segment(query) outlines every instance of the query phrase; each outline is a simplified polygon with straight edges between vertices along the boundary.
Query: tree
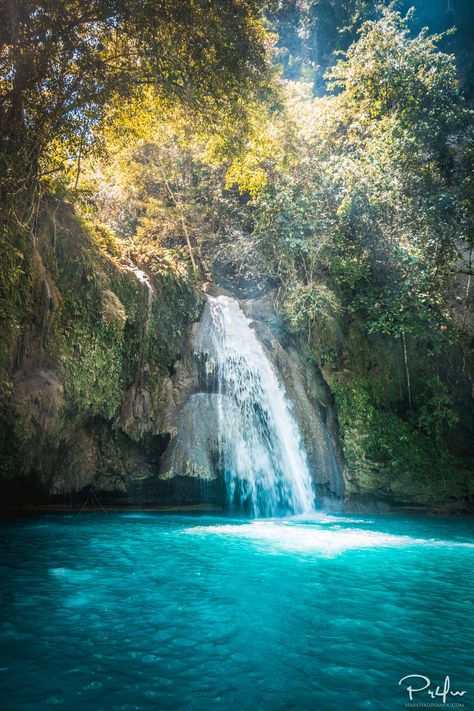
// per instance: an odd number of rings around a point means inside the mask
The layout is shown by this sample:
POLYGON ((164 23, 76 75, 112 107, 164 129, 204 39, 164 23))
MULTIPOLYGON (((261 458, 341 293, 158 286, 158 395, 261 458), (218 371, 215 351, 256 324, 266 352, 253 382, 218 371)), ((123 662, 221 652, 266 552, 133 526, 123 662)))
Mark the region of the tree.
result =
POLYGON ((249 96, 266 93, 264 78, 268 72, 266 35, 260 20, 259 3, 255 0, 230 0, 224 3, 210 3, 205 0, 67 0, 2 0, 0 7, 0 121, 3 186, 6 191, 16 188, 4 178, 21 176, 24 181, 31 181, 37 170, 38 159, 52 139, 59 138, 68 144, 71 152, 77 152, 90 137, 91 127, 100 119, 113 95, 130 96, 143 84, 150 84, 164 100, 185 105, 196 115, 206 115, 210 121, 219 112, 234 115, 234 121, 241 113, 249 96))
POLYGON ((271 29, 278 34, 277 57, 283 66, 286 78, 293 80, 298 79, 311 80, 316 94, 321 95, 325 93, 324 73, 335 64, 338 52, 345 51, 357 40, 358 31, 365 21, 376 19, 381 6, 396 7, 403 15, 411 8, 415 9, 412 25, 414 31, 419 32, 425 26, 433 33, 444 33, 456 26, 455 35, 445 35, 441 43, 442 51, 455 53, 459 76, 465 96, 472 102, 474 86, 472 79, 474 56, 474 6, 471 0, 400 0, 393 2, 387 0, 274 0, 269 3, 268 17, 271 29))
MULTIPOLYGON (((256 200, 256 229, 253 238, 270 270, 282 284, 282 304, 290 302, 290 294, 312 294, 315 279, 337 293, 346 309, 364 319, 368 330, 403 340, 405 362, 409 359, 407 339, 428 339, 436 349, 445 338, 449 322, 445 296, 447 280, 453 272, 460 243, 472 241, 473 223, 469 192, 472 188, 472 139, 470 135, 471 114, 459 92, 454 57, 438 50, 441 36, 430 36, 425 29, 414 37, 409 30, 410 18, 385 9, 377 19, 364 23, 359 38, 328 74, 328 83, 334 95, 316 99, 301 94, 294 99, 290 117, 299 128, 298 156, 286 171, 281 171, 256 200)), ((301 310, 297 319, 303 333, 308 332, 311 310, 301 310)))
POLYGON ((0 266, 0 331, 5 348, 0 350, 0 359, 9 352, 13 334, 20 332, 20 323, 30 307, 29 261, 35 248, 37 220, 42 190, 49 189, 41 177, 50 178, 68 171, 75 162, 74 183, 77 187, 85 155, 94 143, 98 125, 118 102, 132 103, 141 97, 145 86, 154 94, 157 108, 170 112, 175 107, 185 111, 189 130, 205 125, 210 132, 214 125, 239 127, 240 135, 245 134, 247 107, 271 95, 272 69, 269 60, 270 41, 261 21, 261 10, 259 0, 227 0, 223 3, 204 0, 0 0, 0 244, 2 259, 0 266))

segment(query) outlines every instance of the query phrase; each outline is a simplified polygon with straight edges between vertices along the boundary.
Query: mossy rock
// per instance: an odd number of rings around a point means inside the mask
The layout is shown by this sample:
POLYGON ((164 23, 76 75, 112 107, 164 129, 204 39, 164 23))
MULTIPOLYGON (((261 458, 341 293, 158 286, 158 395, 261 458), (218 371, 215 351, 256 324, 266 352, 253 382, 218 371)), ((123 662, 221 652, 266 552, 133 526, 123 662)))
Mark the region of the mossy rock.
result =
POLYGON ((359 493, 385 497, 396 503, 414 504, 432 508, 451 500, 468 500, 466 463, 455 456, 444 447, 392 412, 375 407, 369 393, 369 387, 366 380, 346 374, 334 383, 333 388, 337 404, 345 457, 351 478, 359 493))

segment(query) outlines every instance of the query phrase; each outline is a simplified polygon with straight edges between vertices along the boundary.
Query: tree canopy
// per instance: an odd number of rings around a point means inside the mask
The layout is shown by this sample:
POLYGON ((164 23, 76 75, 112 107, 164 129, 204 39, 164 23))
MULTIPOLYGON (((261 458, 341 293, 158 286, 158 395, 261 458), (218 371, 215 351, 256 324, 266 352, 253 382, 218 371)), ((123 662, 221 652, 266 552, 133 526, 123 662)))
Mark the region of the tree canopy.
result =
POLYGON ((145 84, 151 85, 164 102, 185 104, 192 115, 205 115, 210 122, 217 114, 232 115, 235 122, 245 111, 246 102, 253 96, 262 97, 268 90, 268 39, 261 22, 259 3, 255 0, 230 0, 223 3, 212 3, 202 0, 2 0, 0 7, 0 130, 2 138, 2 156, 9 156, 10 163, 3 167, 3 174, 14 173, 22 153, 25 166, 33 165, 51 140, 58 138, 71 144, 71 151, 89 137, 91 128, 104 114, 113 96, 131 97, 145 84))

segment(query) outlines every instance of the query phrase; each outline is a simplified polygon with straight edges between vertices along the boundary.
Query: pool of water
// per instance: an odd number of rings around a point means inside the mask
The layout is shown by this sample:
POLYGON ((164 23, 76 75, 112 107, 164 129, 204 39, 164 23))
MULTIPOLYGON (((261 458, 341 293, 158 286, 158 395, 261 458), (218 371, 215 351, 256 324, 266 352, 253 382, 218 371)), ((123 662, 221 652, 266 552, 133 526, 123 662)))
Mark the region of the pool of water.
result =
MULTIPOLYGON (((7 709, 41 709, 58 704, 67 709, 185 709, 339 711, 404 709, 409 699, 402 678, 416 673, 430 678, 432 691, 450 675, 451 690, 468 692, 462 697, 448 696, 444 708, 457 703, 473 709, 472 658, 474 647, 472 620, 474 538, 472 520, 392 516, 353 517, 317 514, 310 520, 298 519, 253 521, 220 517, 162 514, 92 513, 79 515, 54 515, 9 521, 0 525, 2 550, 0 574, 0 707, 7 709)), ((414 702, 435 703, 424 691, 415 693, 414 702)))

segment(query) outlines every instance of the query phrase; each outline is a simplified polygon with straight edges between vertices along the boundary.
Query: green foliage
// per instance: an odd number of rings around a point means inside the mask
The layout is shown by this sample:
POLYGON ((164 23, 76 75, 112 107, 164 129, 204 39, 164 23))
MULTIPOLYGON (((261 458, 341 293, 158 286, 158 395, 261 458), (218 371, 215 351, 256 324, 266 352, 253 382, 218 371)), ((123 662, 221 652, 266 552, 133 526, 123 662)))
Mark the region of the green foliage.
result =
POLYGON ((281 311, 292 331, 300 332, 306 327, 310 331, 312 325, 316 322, 325 324, 339 315, 341 307, 336 295, 326 286, 321 283, 314 283, 307 285, 302 284, 296 281, 294 285, 289 287, 281 301, 281 311))
POLYGON ((449 339, 454 339, 455 335, 443 298, 443 291, 438 283, 434 282, 432 273, 421 250, 407 250, 403 248, 393 248, 393 259, 397 256, 396 273, 392 271, 385 280, 377 279, 368 284, 364 290, 360 290, 355 295, 350 306, 352 312, 362 311, 366 317, 366 326, 368 333, 378 333, 398 339, 408 334, 415 338, 428 340, 430 352, 438 352, 449 339))
POLYGON ((293 98, 291 118, 300 129, 296 146, 297 158, 255 199, 255 244, 263 256, 266 269, 281 281, 287 293, 300 294, 310 292, 315 279, 324 282, 346 309, 366 321, 368 331, 398 338, 405 334, 430 341, 438 349, 451 335, 445 299, 446 285, 456 263, 459 241, 470 240, 474 226, 466 192, 473 163, 462 156, 470 154, 470 113, 459 94, 453 57, 437 50, 438 37, 431 37, 424 31, 412 38, 407 20, 394 11, 384 10, 379 18, 363 24, 359 38, 329 73, 330 85, 338 94, 313 101, 302 93, 293 98))
POLYGON ((168 102, 184 103, 193 111, 209 115, 221 109, 229 113, 238 111, 239 99, 265 90, 260 80, 267 72, 266 36, 261 23, 259 3, 249 0, 212 4, 199 0, 189 0, 177 4, 169 0, 138 2, 134 0, 115 0, 105 3, 100 0, 88 0, 79 4, 68 0, 7 0, 1 7, 2 33, 1 37, 3 70, 0 91, 2 108, 0 123, 10 136, 27 124, 31 134, 45 142, 59 135, 78 145, 101 114, 115 92, 130 97, 138 84, 149 83, 168 102))
POLYGON ((395 3, 375 0, 307 0, 303 3, 296 0, 280 0, 270 3, 268 17, 271 29, 278 34, 276 61, 282 64, 287 79, 311 80, 314 84, 314 91, 319 94, 325 91, 324 72, 335 63, 338 52, 347 50, 357 39, 359 29, 366 20, 375 20, 381 5, 394 7, 404 14, 412 8, 412 24, 416 33, 426 26, 432 33, 444 33, 455 27, 457 32, 442 39, 443 51, 455 53, 464 91, 471 99, 474 86, 472 81, 474 21, 474 7, 469 0, 457 0, 450 2, 443 0, 399 0, 395 3))
POLYGON ((109 254, 118 248, 107 230, 89 230, 71 215, 60 223, 56 253, 48 264, 60 294, 58 310, 54 317, 47 341, 48 357, 57 361, 58 374, 64 386, 65 416, 80 419, 95 417, 111 420, 116 414, 126 388, 135 381, 146 364, 147 377, 155 381, 157 388, 179 350, 184 330, 197 305, 196 295, 188 276, 169 255, 161 256, 159 248, 141 255, 143 265, 152 276, 155 285, 151 305, 148 287, 138 279, 133 272, 122 266, 109 254))
MULTIPOLYGON (((106 219, 99 221, 93 198, 79 183, 87 156, 103 147, 107 120, 115 122, 115 132, 125 143, 132 133, 143 138, 143 124, 154 130, 158 122, 175 122, 181 134, 195 131, 208 136, 232 134, 226 145, 228 152, 233 141, 237 154, 251 128, 250 107, 258 106, 264 114, 264 101, 272 95, 273 73, 268 58, 271 41, 263 27, 259 3, 252 0, 211 3, 201 0, 172 1, 124 0, 75 2, 70 0, 7 0, 0 4, 0 50, 2 69, 0 80, 0 245, 3 251, 0 272, 0 379, 11 366, 16 340, 32 318, 31 305, 30 261, 37 238, 38 216, 44 195, 56 191, 73 202, 87 204, 97 246, 116 258, 121 251, 110 234, 116 226, 106 219)), ((83 281, 68 273, 72 260, 60 267, 76 289, 84 289, 84 298, 72 294, 68 305, 73 313, 90 310, 96 316, 99 284, 95 293, 86 281, 97 253, 91 247, 89 265, 76 265, 83 281)), ((145 199, 146 185, 139 206, 131 205, 132 232, 143 219, 138 239, 149 239, 157 225, 156 200, 163 199, 149 191, 145 199)), ((98 346, 93 323, 77 333, 85 348, 78 346, 78 363, 83 363, 84 381, 91 361, 106 361, 107 347, 98 346)), ((183 236, 183 207, 176 205, 174 217, 169 209, 165 220, 179 226, 178 247, 183 236)), ((120 361, 119 347, 114 341, 110 351, 116 362, 120 361)), ((128 192, 120 204, 133 203, 128 192)), ((115 372, 110 368, 110 391, 115 372)), ((116 401, 118 383, 110 400, 116 401)))
POLYGON ((256 0, 123 1, 7 0, 0 9, 0 48, 4 72, 0 81, 0 197, 2 201, 0 287, 1 384, 6 383, 13 355, 36 325, 33 256, 41 243, 48 273, 58 291, 43 340, 45 365, 57 371, 65 389, 64 418, 114 420, 127 387, 138 381, 157 393, 182 345, 186 325, 199 311, 195 287, 220 272, 277 290, 277 305, 294 340, 300 339, 308 358, 326 367, 333 378, 348 465, 362 490, 396 494, 406 490, 413 500, 442 497, 446 469, 458 466, 446 449, 446 430, 456 424, 455 403, 449 388, 436 374, 436 356, 456 341, 446 290, 462 249, 474 243, 473 118, 459 91, 454 56, 439 50, 450 37, 412 31, 411 19, 369 0, 270 3, 265 24, 282 32, 276 55, 291 81, 278 82, 268 59, 273 39, 265 29, 256 0), (133 264, 146 271, 154 291, 133 272, 133 264), (72 203, 81 220, 66 215, 66 201, 72 203), (56 193, 58 217, 46 197, 56 193), (331 94, 322 95, 325 75, 331 94))
MULTIPOLYGON (((443 502, 450 496, 463 495, 463 481, 462 464, 445 448, 437 437, 437 428, 447 421, 454 424, 447 400, 439 401, 438 410, 430 421, 427 430, 421 431, 392 412, 375 408, 368 393, 368 382, 361 378, 357 378, 351 382, 337 381, 333 388, 337 404, 346 460, 350 471, 361 490, 382 495, 390 495, 415 502, 436 504, 443 502), (450 473, 449 486, 446 477, 446 472, 450 473)), ((418 411, 422 421, 429 402, 418 411)), ((433 384, 427 383, 428 389, 433 384)))
POLYGON ((54 318, 47 343, 47 349, 52 359, 60 353, 59 371, 65 390, 65 399, 68 412, 88 416, 99 415, 105 418, 112 417, 119 403, 124 381, 122 372, 123 364, 123 335, 113 327, 103 322, 101 310, 101 293, 109 283, 105 269, 106 261, 94 241, 88 239, 86 231, 77 220, 71 220, 65 229, 59 229, 56 258, 50 267, 60 294, 60 304, 54 318))
POLYGON ((426 380, 421 397, 421 401, 414 416, 414 420, 418 429, 434 439, 436 441, 438 448, 442 448, 443 442, 443 431, 456 425, 459 418, 453 408, 453 399, 450 395, 445 384, 440 380, 439 376, 435 376, 426 380))
POLYGON ((26 234, 33 232, 42 189, 51 192, 58 187, 69 192, 75 201, 85 157, 101 149, 97 126, 118 113, 117 107, 135 107, 135 119, 129 120, 128 132, 141 123, 137 119, 145 94, 159 115, 169 117, 175 113, 185 115, 188 128, 209 134, 231 135, 226 150, 239 152, 250 129, 249 107, 263 104, 273 96, 273 72, 269 59, 271 41, 262 24, 260 4, 254 0, 230 0, 224 3, 210 3, 205 0, 185 0, 177 4, 172 0, 113 0, 106 2, 99 0, 6 0, 0 4, 0 52, 2 68, 0 79, 0 198, 3 208, 0 224, 0 240, 9 240, 18 227, 26 234))
POLYGON ((142 119, 140 128, 130 132, 127 126, 133 106, 122 110, 119 123, 112 126, 107 123, 102 128, 103 154, 85 163, 81 184, 83 198, 82 209, 90 221, 99 222, 120 236, 124 247, 141 259, 152 253, 165 266, 166 261, 176 269, 196 271, 195 275, 207 276, 223 241, 242 229, 249 216, 245 212, 247 201, 234 189, 226 189, 226 175, 232 165, 234 178, 243 184, 243 178, 234 162, 217 160, 212 142, 216 135, 202 134, 198 131, 191 133, 183 115, 175 112, 172 118, 153 113, 153 103, 144 107, 140 103, 137 108, 142 119), (119 129, 125 125, 124 133, 119 129))
POLYGON ((324 91, 324 70, 334 62, 334 53, 339 50, 345 50, 357 38, 357 29, 363 21, 372 17, 375 13, 376 2, 371 0, 309 0, 303 3, 296 0, 282 0, 270 4, 269 21, 272 28, 279 36, 277 47, 277 60, 283 65, 286 76, 290 79, 298 79, 311 80, 317 93, 324 91))
POLYGON ((6 223, 3 234, 0 230, 0 248, 1 252, 0 267, 0 388, 2 387, 13 356, 12 347, 16 342, 21 323, 28 314, 30 306, 28 302, 29 273, 27 267, 27 259, 31 249, 24 237, 20 228, 12 223, 6 223))

